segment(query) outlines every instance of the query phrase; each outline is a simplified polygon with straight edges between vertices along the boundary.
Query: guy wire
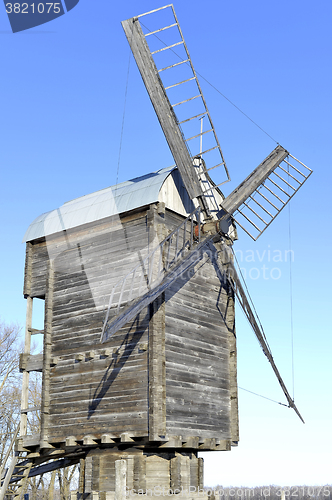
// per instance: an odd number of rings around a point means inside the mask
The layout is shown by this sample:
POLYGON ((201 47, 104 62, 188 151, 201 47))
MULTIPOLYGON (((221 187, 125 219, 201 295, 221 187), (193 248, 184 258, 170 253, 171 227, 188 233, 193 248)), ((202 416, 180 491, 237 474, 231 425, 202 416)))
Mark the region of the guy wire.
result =
MULTIPOLYGON (((257 127, 273 141, 278 145, 279 143, 267 132, 251 118, 242 110, 234 103, 227 97, 216 87, 211 83, 201 74, 195 69, 196 74, 201 78, 216 91, 226 100, 242 114, 257 127)), ((182 61, 184 61, 184 59, 171 48, 170 50, 182 61)), ((153 36, 157 38, 160 42, 166 46, 168 45, 155 34, 153 36)), ((151 30, 140 21, 140 24, 149 32, 151 32, 151 30)), ((188 61, 186 64, 189 65, 188 61)))

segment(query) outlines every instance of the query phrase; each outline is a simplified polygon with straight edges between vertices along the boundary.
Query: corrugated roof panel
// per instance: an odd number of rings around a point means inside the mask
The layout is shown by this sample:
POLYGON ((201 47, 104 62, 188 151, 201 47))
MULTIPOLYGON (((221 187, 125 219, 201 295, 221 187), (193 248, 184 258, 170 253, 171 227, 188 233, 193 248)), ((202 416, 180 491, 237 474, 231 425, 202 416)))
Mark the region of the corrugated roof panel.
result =
POLYGON ((92 193, 65 203, 59 208, 43 214, 39 216, 31 223, 26 232, 23 239, 24 242, 30 241, 76 227, 135 209, 158 201, 159 192, 165 180, 175 167, 167 167, 156 172, 92 193))

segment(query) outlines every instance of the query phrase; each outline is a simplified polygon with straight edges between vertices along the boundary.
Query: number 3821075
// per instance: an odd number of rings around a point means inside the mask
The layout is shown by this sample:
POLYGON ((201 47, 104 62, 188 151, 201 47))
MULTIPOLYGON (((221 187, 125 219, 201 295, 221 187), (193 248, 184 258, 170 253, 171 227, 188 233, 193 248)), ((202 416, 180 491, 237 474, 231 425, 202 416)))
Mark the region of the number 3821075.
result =
POLYGON ((52 3, 46 2, 48 3, 34 3, 30 4, 26 3, 6 3, 6 12, 9 14, 13 13, 18 14, 31 14, 37 13, 41 14, 45 13, 49 14, 52 13, 59 14, 61 11, 61 3, 52 3))

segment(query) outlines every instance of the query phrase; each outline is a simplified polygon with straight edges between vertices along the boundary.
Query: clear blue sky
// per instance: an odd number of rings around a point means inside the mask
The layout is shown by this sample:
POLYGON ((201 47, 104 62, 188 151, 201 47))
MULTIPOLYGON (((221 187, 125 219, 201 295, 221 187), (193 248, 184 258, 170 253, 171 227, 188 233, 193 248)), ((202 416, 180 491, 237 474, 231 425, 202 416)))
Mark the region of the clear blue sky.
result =
MULTIPOLYGON (((286 485, 331 483, 331 411, 331 329, 330 324, 331 240, 330 204, 331 178, 331 92, 332 4, 328 1, 278 0, 196 1, 178 0, 174 5, 196 70, 201 74, 295 156, 314 169, 314 173, 291 203, 291 224, 287 208, 256 243, 240 231, 237 245, 242 267, 257 279, 248 278, 248 284, 281 373, 292 391, 291 360, 289 264, 284 253, 289 247, 289 226, 294 254, 292 265, 295 374, 295 400, 306 421, 304 426, 292 411, 240 390, 240 445, 232 453, 205 453, 205 484, 241 485, 276 484, 286 485), (273 279, 270 273, 276 266, 281 279, 273 279), (280 249, 282 262, 272 260, 280 249), (269 268, 264 278, 261 269, 263 265, 269 268)), ((171 165, 173 161, 128 46, 120 21, 163 5, 161 0, 114 2, 108 0, 81 0, 71 12, 49 23, 22 33, 11 34, 4 6, 0 5, 0 50, 1 205, 0 312, 3 320, 24 323, 25 303, 22 292, 25 248, 21 241, 25 231, 35 217, 71 199, 114 184, 116 180, 128 63, 131 58, 119 177, 119 182, 171 165)), ((202 80, 202 86, 232 178, 223 190, 227 194, 255 168, 276 145, 272 141, 202 80)), ((239 386, 283 402, 283 395, 249 327, 238 309, 239 386)), ((37 309, 34 327, 40 321, 37 309)))

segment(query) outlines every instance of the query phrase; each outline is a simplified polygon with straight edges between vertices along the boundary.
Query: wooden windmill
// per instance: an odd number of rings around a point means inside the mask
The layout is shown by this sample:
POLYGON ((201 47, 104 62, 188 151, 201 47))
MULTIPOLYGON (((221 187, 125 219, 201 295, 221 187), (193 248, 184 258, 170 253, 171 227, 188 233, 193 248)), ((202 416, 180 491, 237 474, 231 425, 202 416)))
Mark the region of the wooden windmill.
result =
POLYGON ((149 491, 157 495, 159 490, 188 491, 193 498, 203 485, 203 464, 197 453, 202 450, 230 450, 238 441, 237 379, 234 301, 237 297, 278 379, 289 405, 301 417, 278 371, 262 330, 256 320, 234 266, 231 248, 239 225, 256 240, 309 177, 311 171, 279 145, 226 199, 208 173, 220 165, 229 175, 212 122, 173 8, 169 6, 143 15, 155 16, 168 11, 173 18, 169 24, 144 33, 141 16, 124 21, 122 25, 177 167, 167 168, 72 201, 35 219, 24 236, 27 243, 24 291, 27 302, 27 315, 25 353, 20 357, 23 376, 21 429, 16 442, 16 454, 4 478, 0 498, 11 488, 14 499, 23 494, 27 477, 81 461, 78 498, 123 499, 126 491, 133 495, 149 491), (27 395, 29 371, 42 371, 41 433, 33 436, 27 434, 27 416, 29 411, 27 395), (43 332, 34 330, 31 324, 33 301, 36 297, 45 301, 45 323, 43 332), (163 33, 176 33, 175 40, 154 50, 146 42, 163 33), (30 355, 30 341, 33 334, 44 335, 43 355, 30 355), (188 88, 195 91, 175 103, 170 93, 177 88, 188 88), (208 127, 192 134, 192 128, 203 115, 208 127), (172 60, 174 47, 183 47, 185 58, 172 60), (196 142, 199 148, 191 154, 188 145, 196 142), (159 58, 167 54, 163 67, 159 58), (207 149, 202 150, 202 136, 207 149))

